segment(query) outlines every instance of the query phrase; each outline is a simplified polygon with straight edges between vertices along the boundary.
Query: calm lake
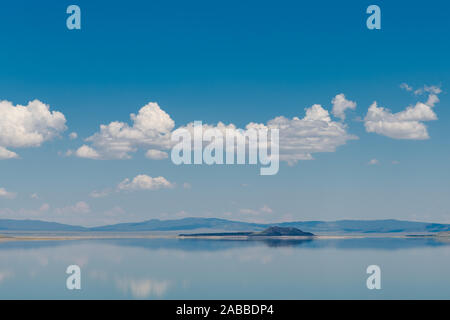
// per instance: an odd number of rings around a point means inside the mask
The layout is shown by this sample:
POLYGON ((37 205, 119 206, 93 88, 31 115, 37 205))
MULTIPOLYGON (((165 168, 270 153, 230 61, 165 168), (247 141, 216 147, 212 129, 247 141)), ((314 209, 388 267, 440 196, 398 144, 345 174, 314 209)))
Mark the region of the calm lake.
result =
POLYGON ((440 241, 429 238, 365 238, 361 239, 271 240, 143 239, 86 240, 56 241, 22 241, 0 242, 0 299, 223 299, 410 299, 450 299, 450 242, 440 241), (66 285, 66 268, 70 265, 78 265, 81 269, 82 290, 67 290, 66 285), (366 286, 366 268, 370 265, 378 265, 381 269, 381 290, 369 290, 366 286))

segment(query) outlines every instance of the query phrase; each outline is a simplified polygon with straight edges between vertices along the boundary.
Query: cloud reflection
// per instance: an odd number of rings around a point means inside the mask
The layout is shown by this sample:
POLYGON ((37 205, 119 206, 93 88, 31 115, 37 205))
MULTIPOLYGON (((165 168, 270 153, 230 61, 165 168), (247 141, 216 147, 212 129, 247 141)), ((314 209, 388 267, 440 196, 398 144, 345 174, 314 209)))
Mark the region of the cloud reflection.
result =
POLYGON ((170 281, 162 281, 151 279, 118 278, 116 280, 116 286, 126 294, 130 293, 134 298, 141 298, 139 299, 147 298, 151 296, 155 296, 159 298, 165 295, 170 285, 170 281))

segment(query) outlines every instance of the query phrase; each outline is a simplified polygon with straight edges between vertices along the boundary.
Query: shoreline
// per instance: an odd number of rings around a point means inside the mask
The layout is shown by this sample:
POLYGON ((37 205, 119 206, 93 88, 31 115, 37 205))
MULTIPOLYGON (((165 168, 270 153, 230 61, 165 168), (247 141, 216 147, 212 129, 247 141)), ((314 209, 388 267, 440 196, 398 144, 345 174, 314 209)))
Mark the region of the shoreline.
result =
POLYGON ((158 235, 132 235, 128 234, 120 235, 106 235, 54 235, 56 236, 46 235, 14 236, 0 235, 0 242, 21 241, 65 241, 88 240, 106 240, 129 239, 178 239, 182 240, 191 239, 216 240, 244 240, 251 241, 266 240, 270 239, 275 240, 316 240, 339 239, 354 239, 377 238, 402 238, 406 239, 429 238, 435 239, 446 238, 436 234, 418 235, 396 235, 382 234, 360 235, 326 235, 304 236, 206 236, 208 235, 200 236, 158 235))

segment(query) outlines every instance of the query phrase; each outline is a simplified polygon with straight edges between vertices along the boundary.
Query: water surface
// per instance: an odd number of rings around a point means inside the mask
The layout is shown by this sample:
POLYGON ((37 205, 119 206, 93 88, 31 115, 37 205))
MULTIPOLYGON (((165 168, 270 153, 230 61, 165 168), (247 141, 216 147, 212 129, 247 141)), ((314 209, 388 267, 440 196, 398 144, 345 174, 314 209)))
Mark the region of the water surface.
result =
POLYGON ((257 240, 153 239, 78 240, 64 241, 22 241, 0 242, 0 299, 26 298, 31 299, 287 299, 432 299, 450 299, 450 242, 438 241, 431 238, 365 238, 359 239, 279 240, 257 240), (73 264, 80 265, 82 273, 82 290, 71 290, 66 289, 66 267, 73 264), (366 286, 366 267, 374 264, 379 265, 382 272, 382 290, 368 290, 366 286))

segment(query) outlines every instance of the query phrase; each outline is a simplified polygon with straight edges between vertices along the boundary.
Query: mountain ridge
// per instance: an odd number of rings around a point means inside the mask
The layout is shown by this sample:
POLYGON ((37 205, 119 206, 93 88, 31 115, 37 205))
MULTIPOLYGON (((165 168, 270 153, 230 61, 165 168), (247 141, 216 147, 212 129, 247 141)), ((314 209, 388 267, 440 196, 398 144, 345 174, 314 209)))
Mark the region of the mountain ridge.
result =
POLYGON ((123 223, 93 227, 85 227, 38 220, 26 220, 0 219, 0 231, 52 231, 56 232, 61 231, 83 232, 87 231, 94 232, 139 232, 162 231, 203 230, 246 231, 262 231, 267 228, 273 226, 298 228, 306 232, 321 233, 391 233, 414 232, 433 233, 450 231, 450 224, 445 224, 421 222, 391 219, 373 220, 354 220, 318 221, 298 221, 275 223, 257 223, 245 222, 216 218, 205 218, 192 217, 187 218, 168 220, 152 219, 140 222, 123 223))

